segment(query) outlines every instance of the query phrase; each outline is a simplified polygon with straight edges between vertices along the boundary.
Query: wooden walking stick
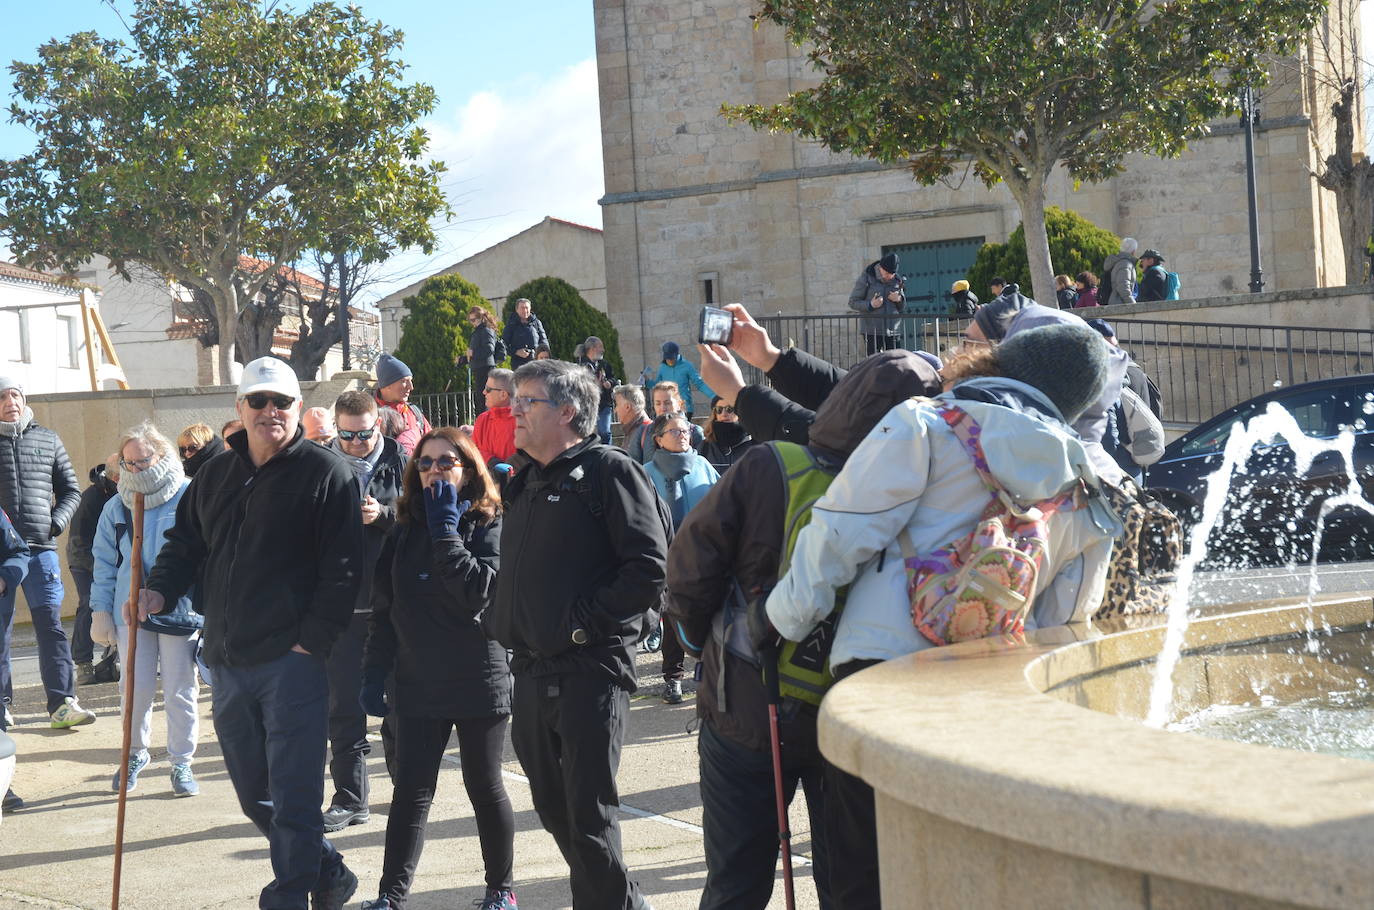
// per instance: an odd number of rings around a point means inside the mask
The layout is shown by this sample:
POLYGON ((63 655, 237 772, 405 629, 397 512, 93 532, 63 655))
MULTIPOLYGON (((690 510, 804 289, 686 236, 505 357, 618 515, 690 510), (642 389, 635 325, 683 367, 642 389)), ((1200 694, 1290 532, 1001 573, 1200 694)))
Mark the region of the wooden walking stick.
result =
POLYGON ((126 625, 129 631, 127 654, 123 658, 124 701, 121 759, 119 774, 120 785, 118 794, 116 835, 114 855, 112 910, 119 910, 122 855, 132 733, 132 707, 134 696, 135 665, 140 593, 143 579, 142 550, 144 519, 144 494, 135 492, 132 512, 129 601, 132 607, 132 615, 126 625))

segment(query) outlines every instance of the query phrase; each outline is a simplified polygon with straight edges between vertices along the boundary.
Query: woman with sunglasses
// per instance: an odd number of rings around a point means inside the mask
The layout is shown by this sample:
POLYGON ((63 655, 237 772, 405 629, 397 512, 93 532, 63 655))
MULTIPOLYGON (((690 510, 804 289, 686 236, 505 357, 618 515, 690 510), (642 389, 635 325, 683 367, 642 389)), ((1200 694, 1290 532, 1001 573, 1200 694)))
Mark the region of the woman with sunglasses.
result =
POLYGON ((186 477, 192 478, 202 465, 211 458, 225 450, 225 445, 222 439, 215 435, 211 427, 203 423, 195 423, 184 428, 178 436, 176 442, 186 477))
POLYGON ((756 443, 741 424, 733 405, 726 404, 719 396, 714 396, 711 403, 711 417, 706 426, 700 454, 709 461, 719 474, 723 474, 727 469, 741 458, 747 449, 756 443))
MULTIPOLYGON (((138 555, 146 571, 154 566, 167 534, 175 526, 177 508, 189 484, 170 441, 148 422, 126 431, 118 449, 120 469, 117 495, 106 503, 97 526, 92 551, 94 568, 91 596, 93 640, 128 654, 130 629, 120 607, 129 591, 132 568, 132 512, 136 492, 144 495, 142 551, 138 555)), ((171 789, 176 797, 190 797, 200 792, 191 770, 198 737, 198 685, 194 659, 203 617, 192 610, 190 596, 183 596, 169 609, 137 624, 136 666, 124 666, 124 673, 133 673, 133 700, 122 707, 133 715, 131 749, 124 786, 131 793, 148 763, 154 697, 160 676, 164 696, 171 789)), ((121 787, 121 770, 115 771, 110 784, 116 792, 121 787)))
MULTIPOLYGON (((679 527, 689 511, 704 498, 709 490, 719 479, 719 474, 709 461, 691 447, 691 425, 683 412, 672 412, 657 417, 649 430, 656 446, 645 468, 659 496, 668 506, 675 530, 679 527)), ((683 702, 681 682, 685 672, 685 655, 681 643, 666 622, 662 636, 663 700, 670 705, 683 702)))
POLYGON ((493 593, 499 561, 500 505, 496 486, 472 440, 454 427, 441 427, 422 436, 405 471, 396 525, 383 547, 373 583, 373 611, 364 661, 361 701, 369 713, 380 717, 395 708, 396 761, 378 898, 362 905, 373 910, 404 908, 424 842, 424 831, 443 756, 452 732, 456 729, 465 788, 473 807, 486 873, 487 892, 477 905, 483 910, 516 910, 513 877, 514 817, 501 777, 502 750, 511 708, 511 678, 505 649, 486 638, 478 622, 493 593), (394 670, 394 703, 388 703, 383 680, 394 670))

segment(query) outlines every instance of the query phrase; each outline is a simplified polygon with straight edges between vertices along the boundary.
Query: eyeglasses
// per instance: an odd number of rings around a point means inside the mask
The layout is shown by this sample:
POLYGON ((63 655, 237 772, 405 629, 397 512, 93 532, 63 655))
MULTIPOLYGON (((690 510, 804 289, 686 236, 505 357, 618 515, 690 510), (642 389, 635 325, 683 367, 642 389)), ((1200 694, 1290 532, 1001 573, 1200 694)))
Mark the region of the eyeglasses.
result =
POLYGON ((261 392, 245 395, 241 400, 246 401, 250 408, 257 410, 263 410, 269 402, 278 410, 284 410, 290 407, 296 399, 290 396, 261 392))
POLYGON ((377 427, 355 431, 345 430, 341 429, 337 431, 338 437, 344 441, 351 441, 355 439, 366 441, 371 439, 375 432, 377 432, 377 427))
POLYGON ((119 463, 123 469, 131 471, 142 471, 148 468, 154 460, 155 456, 150 456, 145 458, 137 459, 132 461, 121 458, 119 463))
POLYGON ((460 465, 460 459, 451 455, 442 455, 437 459, 427 456, 422 456, 416 459, 416 463, 421 471, 429 471, 433 469, 437 469, 443 471, 448 471, 460 465))
POLYGON ((485 393, 493 393, 504 392, 507 391, 503 388, 499 388, 485 387, 482 391, 485 393))
POLYGON ((555 405, 554 400, 547 398, 541 398, 529 396, 513 396, 511 406, 513 410, 527 411, 533 403, 545 403, 551 406, 555 405))
POLYGON ((992 344, 989 341, 981 339, 976 339, 971 337, 966 333, 960 333, 961 344, 970 345, 968 344, 989 346, 992 344))
POLYGON ((663 431, 663 433, 659 436, 666 436, 689 437, 691 432, 689 428, 671 428, 663 431))
POLYGON ((179 452, 184 457, 188 457, 201 450, 202 446, 201 444, 192 444, 183 446, 179 446, 179 452))
POLYGON ((732 406, 720 406, 714 409, 716 414, 735 414, 737 410, 732 406))

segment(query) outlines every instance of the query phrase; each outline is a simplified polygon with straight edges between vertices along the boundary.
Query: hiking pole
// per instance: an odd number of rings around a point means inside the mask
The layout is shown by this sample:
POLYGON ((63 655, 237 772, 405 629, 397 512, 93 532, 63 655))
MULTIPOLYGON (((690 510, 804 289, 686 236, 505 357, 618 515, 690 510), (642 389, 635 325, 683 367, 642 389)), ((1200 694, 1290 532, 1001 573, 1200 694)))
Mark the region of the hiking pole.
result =
POLYGON ((126 625, 129 631, 128 652, 124 665, 124 702, 121 759, 120 763, 113 879, 112 910, 119 908, 123 842, 132 733, 132 707, 134 698, 136 647, 138 626, 139 597, 142 586, 142 548, 144 521, 144 494, 135 492, 132 512, 130 571, 131 575, 129 600, 132 606, 132 615, 126 625))
POLYGON ((782 758, 780 734, 780 710, 781 700, 778 664, 779 651, 775 643, 759 651, 768 699, 768 713, 770 744, 774 782, 774 790, 777 813, 778 834, 783 865, 786 910, 795 910, 795 897, 790 840, 790 828, 782 772, 782 758))

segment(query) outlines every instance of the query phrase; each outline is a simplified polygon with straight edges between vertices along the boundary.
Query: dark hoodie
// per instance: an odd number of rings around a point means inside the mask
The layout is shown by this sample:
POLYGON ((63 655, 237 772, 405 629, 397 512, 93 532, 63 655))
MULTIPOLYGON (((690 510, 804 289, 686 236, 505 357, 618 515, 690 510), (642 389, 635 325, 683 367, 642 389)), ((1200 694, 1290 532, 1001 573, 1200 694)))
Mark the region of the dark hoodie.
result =
POLYGON ((212 458, 225 451, 225 442, 216 434, 196 453, 183 461, 183 469, 187 478, 192 478, 201 467, 212 458))
MULTIPOLYGON (((769 749, 766 697, 757 668, 732 653, 721 654, 710 633, 714 616, 726 603, 736 581, 749 598, 776 585, 782 539, 787 490, 773 443, 752 446, 686 517, 670 548, 668 561, 669 615, 677 623, 689 651, 702 652, 703 676, 698 692, 698 711, 719 733, 757 752, 769 749), (721 672, 725 672, 724 705, 717 696, 721 672)), ((842 378, 821 406, 810 429, 809 451, 837 471, 848 456, 892 407, 911 396, 938 394, 929 365, 910 351, 894 350, 868 357, 842 378)), ((785 738, 791 746, 815 748, 814 717, 787 718, 785 738)))

